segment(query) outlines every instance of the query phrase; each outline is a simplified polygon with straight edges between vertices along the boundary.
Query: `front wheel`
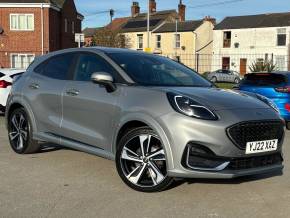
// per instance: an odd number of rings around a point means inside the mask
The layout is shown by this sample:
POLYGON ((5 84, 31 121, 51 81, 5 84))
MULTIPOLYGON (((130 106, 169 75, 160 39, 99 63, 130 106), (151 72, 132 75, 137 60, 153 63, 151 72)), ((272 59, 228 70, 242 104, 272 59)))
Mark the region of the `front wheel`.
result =
POLYGON ((16 153, 21 154, 28 154, 37 152, 39 149, 39 143, 36 141, 32 139, 32 129, 30 121, 28 116, 26 112, 23 108, 18 108, 12 112, 8 119, 8 135, 11 147, 16 153))
POLYGON ((239 84, 240 83, 240 79, 236 78, 234 81, 235 84, 239 84))
POLYGON ((116 155, 116 167, 119 175, 126 184, 133 189, 138 191, 147 192, 156 192, 161 191, 165 189, 172 183, 173 179, 167 176, 166 159, 165 151, 160 139, 154 131, 148 128, 141 127, 133 130, 127 133, 120 141, 116 155))

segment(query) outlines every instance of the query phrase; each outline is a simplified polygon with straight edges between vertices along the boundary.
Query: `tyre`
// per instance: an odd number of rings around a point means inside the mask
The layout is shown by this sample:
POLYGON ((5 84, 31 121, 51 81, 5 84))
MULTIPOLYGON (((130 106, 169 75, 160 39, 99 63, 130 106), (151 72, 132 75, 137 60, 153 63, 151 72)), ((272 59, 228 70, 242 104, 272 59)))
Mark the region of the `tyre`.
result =
POLYGON ((116 156, 116 167, 119 175, 126 184, 133 189, 138 191, 145 192, 156 192, 161 191, 165 189, 172 183, 173 179, 167 176, 166 158, 165 151, 162 144, 160 139, 156 133, 149 128, 143 127, 132 130, 123 136, 118 145, 116 156))
POLYGON ((289 131, 290 129, 290 122, 286 122, 286 126, 289 131))
POLYGON ((238 78, 237 77, 234 81, 235 84, 239 84, 240 83, 240 79, 238 78))
POLYGON ((33 140, 32 137, 32 129, 31 122, 26 112, 23 108, 19 108, 19 109, 14 110, 11 114, 8 119, 8 135, 11 147, 16 153, 21 154, 29 154, 34 153, 38 151, 40 147, 38 141, 33 140))
POLYGON ((217 81, 217 79, 214 75, 214 77, 212 77, 210 81, 214 83, 218 82, 217 81))

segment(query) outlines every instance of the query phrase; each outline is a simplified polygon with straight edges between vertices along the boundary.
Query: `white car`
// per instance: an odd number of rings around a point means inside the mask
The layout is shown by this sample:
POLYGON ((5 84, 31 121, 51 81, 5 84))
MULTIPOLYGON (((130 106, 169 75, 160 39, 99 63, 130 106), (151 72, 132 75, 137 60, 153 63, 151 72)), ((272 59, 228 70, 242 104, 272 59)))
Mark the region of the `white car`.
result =
POLYGON ((6 102, 11 89, 11 86, 13 82, 13 78, 16 76, 23 74, 25 71, 26 70, 12 69, 1 69, 0 67, 0 111, 3 112, 5 111, 6 106, 6 102))

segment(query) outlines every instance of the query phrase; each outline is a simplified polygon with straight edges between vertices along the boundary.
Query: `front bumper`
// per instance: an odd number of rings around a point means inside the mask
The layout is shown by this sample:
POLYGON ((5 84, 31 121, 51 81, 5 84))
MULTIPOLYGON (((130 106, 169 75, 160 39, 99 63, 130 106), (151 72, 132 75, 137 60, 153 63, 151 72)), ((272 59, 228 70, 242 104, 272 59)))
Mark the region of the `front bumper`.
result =
MULTIPOLYGON (((217 157, 222 157, 229 160, 238 159, 242 159, 258 157, 262 157, 273 153, 269 152, 249 155, 242 149, 235 145, 227 135, 227 128, 238 123, 248 121, 255 121, 259 120, 263 121, 270 120, 282 120, 272 109, 265 109, 247 110, 240 109, 238 110, 230 110, 218 111, 218 115, 224 118, 217 121, 207 121, 190 118, 178 113, 173 113, 167 114, 159 118, 159 122, 168 138, 170 148, 165 149, 168 161, 168 175, 173 177, 192 178, 232 178, 242 176, 264 173, 283 169, 282 161, 268 165, 262 166, 255 166, 251 168, 243 169, 230 169, 227 165, 223 166, 219 169, 215 170, 191 169, 183 164, 184 154, 189 143, 199 144, 207 148, 214 153, 217 157)), ((284 137, 280 140, 278 148, 274 153, 281 154, 284 137)))
POLYGON ((168 176, 176 178, 194 178, 215 179, 229 179, 246 176, 264 174, 278 171, 282 171, 284 167, 282 164, 277 164, 269 166, 256 168, 240 170, 236 171, 230 170, 226 170, 218 172, 195 171, 185 170, 180 170, 176 169, 170 170, 168 172, 168 176))

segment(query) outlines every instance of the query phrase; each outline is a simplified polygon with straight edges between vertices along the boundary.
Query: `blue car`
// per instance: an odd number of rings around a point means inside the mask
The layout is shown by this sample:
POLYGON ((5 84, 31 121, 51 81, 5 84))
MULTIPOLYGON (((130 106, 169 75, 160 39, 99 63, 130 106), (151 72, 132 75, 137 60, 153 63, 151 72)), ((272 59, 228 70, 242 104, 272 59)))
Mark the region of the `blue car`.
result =
POLYGON ((290 76, 290 72, 275 72, 273 73, 258 73, 246 74, 244 78, 241 82, 238 89, 244 91, 255 93, 266 97, 270 99, 275 103, 279 110, 280 114, 285 120, 287 124, 287 129, 290 129, 290 76))

